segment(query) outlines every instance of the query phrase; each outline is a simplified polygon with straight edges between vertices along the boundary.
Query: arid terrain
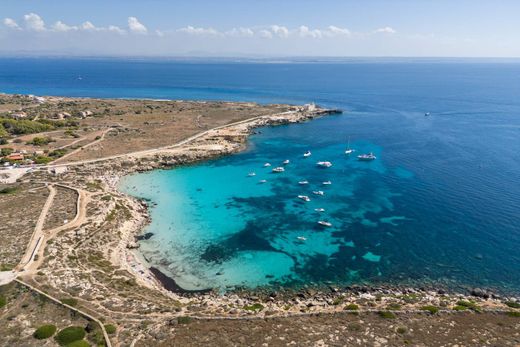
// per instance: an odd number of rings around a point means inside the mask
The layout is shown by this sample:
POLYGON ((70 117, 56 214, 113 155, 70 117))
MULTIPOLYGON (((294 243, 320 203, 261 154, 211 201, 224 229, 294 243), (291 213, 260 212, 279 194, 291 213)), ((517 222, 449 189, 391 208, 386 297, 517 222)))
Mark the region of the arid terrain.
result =
POLYGON ((370 287, 311 289, 304 291, 277 291, 267 290, 220 293, 183 293, 165 288, 163 280, 152 273, 138 251, 137 237, 149 220, 146 203, 125 195, 116 189, 121 176, 134 172, 177 166, 239 151, 244 148, 249 134, 257 127, 300 122, 337 112, 308 106, 266 105, 244 103, 48 98, 36 104, 32 97, 2 95, 0 118, 11 119, 16 112, 23 112, 23 122, 4 121, 1 148, 11 148, 10 153, 26 154, 28 160, 3 158, 9 168, 0 171, 6 182, 19 170, 16 182, 0 185, 0 214, 2 218, 0 256, 0 283, 10 283, 0 287, 0 345, 54 346, 59 343, 59 331, 72 325, 84 329, 83 345, 144 346, 233 346, 244 345, 267 346, 341 346, 346 345, 391 346, 514 346, 520 343, 520 303, 516 297, 506 297, 480 289, 465 293, 449 293, 439 288, 374 288, 370 287), (41 341, 32 335, 41 324, 56 325, 56 332, 41 341), (26 144, 36 137, 57 139, 43 144, 26 144))

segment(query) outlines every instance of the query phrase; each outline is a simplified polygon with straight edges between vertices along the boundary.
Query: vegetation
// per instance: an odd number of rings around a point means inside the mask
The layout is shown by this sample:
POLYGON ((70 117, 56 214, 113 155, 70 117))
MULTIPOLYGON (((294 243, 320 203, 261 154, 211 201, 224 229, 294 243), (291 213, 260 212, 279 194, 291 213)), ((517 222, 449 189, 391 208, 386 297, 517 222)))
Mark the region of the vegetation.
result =
POLYGON ((509 311, 511 312, 507 312, 507 315, 511 317, 513 317, 520 318, 520 312, 516 311, 509 311))
POLYGON ((61 299, 60 301, 65 304, 73 307, 77 306, 77 300, 73 298, 63 298, 65 299, 61 299))
POLYGON ((54 127, 51 125, 40 122, 36 122, 28 120, 18 120, 6 118, 0 118, 0 124, 7 133, 11 135, 20 135, 38 133, 48 131, 53 129, 54 127))
POLYGON ((67 346, 76 341, 83 340, 86 334, 85 330, 81 327, 73 326, 66 328, 62 330, 55 336, 55 340, 57 341, 60 346, 67 346))
POLYGON ((507 301, 506 303, 505 301, 505 305, 506 305, 511 308, 520 308, 520 303, 518 302, 511 301, 507 301))
POLYGON ((57 329, 55 325, 47 324, 49 325, 43 325, 36 329, 34 333, 33 332, 33 337, 40 340, 49 338, 50 337, 54 335, 57 329))
POLYGON ((253 311, 260 311, 265 308, 264 307, 263 305, 259 303, 254 303, 256 304, 248 305, 244 306, 243 308, 244 310, 253 311))
POLYGON ((399 310, 401 309, 401 305, 396 303, 390 303, 387 307, 388 310, 399 310))
POLYGON ((177 318, 177 323, 180 324, 187 324, 191 323, 192 319, 191 317, 186 316, 182 316, 177 318))
POLYGON ((54 160, 55 159, 50 157, 44 156, 38 156, 34 158, 33 159, 36 164, 46 164, 54 160))
POLYGON ((90 345, 87 341, 83 340, 78 340, 66 345, 66 347, 90 347, 90 345))
POLYGON ((419 309, 430 312, 432 314, 436 314, 439 310, 439 308, 433 305, 427 305, 422 307, 419 309))
POLYGON ((343 308, 346 310, 350 310, 352 311, 357 310, 355 311, 359 310, 359 306, 356 304, 352 303, 347 305, 343 308))
POLYGON ((49 156, 55 158, 59 158, 66 154, 67 152, 67 150, 65 149, 57 149, 49 153, 49 156))
POLYGON ((30 145, 39 146, 43 146, 55 141, 55 140, 50 137, 37 137, 39 136, 35 137, 31 140, 26 143, 26 144, 30 145))
POLYGON ((11 154, 15 151, 11 148, 1 148, 0 151, 0 156, 6 156, 11 154))
POLYGON ((476 312, 481 312, 480 307, 473 302, 464 300, 459 300, 456 305, 453 309, 459 311, 465 310, 468 309, 472 310, 476 312))
POLYGON ((7 300, 5 296, 4 295, 0 295, 0 308, 2 308, 7 304, 7 300))
POLYGON ((389 311, 379 311, 378 313, 381 318, 390 319, 394 319, 396 317, 394 313, 389 311))
POLYGON ((106 324, 104 327, 107 333, 110 334, 114 334, 116 331, 117 330, 115 326, 111 324, 106 324))
POLYGON ((1 189, 0 190, 0 195, 14 194, 19 189, 16 187, 13 186, 9 187, 5 187, 1 189))
POLYGON ((405 334, 407 332, 407 328, 403 326, 401 326, 397 328, 396 331, 399 334, 405 334))

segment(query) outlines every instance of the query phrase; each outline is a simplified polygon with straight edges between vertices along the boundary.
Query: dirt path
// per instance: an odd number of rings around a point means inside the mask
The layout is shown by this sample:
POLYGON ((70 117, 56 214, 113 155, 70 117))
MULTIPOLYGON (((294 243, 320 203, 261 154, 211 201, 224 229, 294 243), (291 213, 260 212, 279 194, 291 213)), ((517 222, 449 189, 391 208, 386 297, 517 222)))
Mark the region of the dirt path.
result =
MULTIPOLYGON (((82 150, 83 150, 100 142, 103 141, 107 133, 111 132, 109 131, 113 131, 116 129, 110 128, 105 130, 104 130, 100 136, 100 138, 89 143, 66 154, 54 161, 54 165, 55 164, 59 162, 62 162, 67 158, 77 153, 82 150)), ((69 147, 73 145, 86 139, 88 137, 84 137, 82 138, 77 140, 65 146, 59 148, 64 148, 69 147)))

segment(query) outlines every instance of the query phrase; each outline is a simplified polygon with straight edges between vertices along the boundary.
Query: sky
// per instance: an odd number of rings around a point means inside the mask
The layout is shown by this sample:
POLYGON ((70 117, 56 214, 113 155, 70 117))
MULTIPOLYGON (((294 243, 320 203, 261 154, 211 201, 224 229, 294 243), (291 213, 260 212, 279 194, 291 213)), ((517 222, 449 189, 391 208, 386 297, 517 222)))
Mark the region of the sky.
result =
POLYGON ((193 0, 185 1, 163 0, 0 0, 0 55, 133 56, 179 57, 186 56, 217 57, 294 57, 299 56, 358 57, 520 57, 520 1, 514 0, 363 0, 261 0, 193 0))

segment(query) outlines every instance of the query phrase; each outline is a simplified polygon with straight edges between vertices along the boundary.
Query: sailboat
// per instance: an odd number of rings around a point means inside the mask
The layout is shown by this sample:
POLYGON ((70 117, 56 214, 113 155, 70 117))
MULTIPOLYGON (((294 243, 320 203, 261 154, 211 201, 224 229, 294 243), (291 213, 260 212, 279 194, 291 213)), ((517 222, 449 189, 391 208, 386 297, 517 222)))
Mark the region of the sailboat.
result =
POLYGON ((348 138, 348 143, 346 151, 345 149, 345 154, 348 155, 353 154, 351 153, 355 152, 355 150, 350 148, 350 135, 348 138))

